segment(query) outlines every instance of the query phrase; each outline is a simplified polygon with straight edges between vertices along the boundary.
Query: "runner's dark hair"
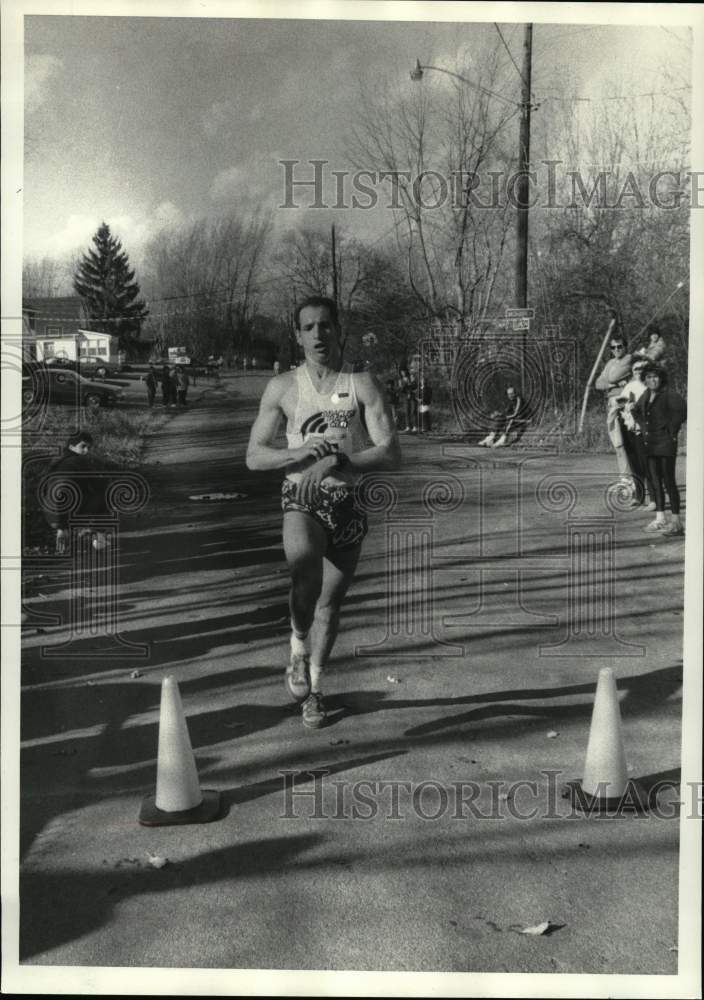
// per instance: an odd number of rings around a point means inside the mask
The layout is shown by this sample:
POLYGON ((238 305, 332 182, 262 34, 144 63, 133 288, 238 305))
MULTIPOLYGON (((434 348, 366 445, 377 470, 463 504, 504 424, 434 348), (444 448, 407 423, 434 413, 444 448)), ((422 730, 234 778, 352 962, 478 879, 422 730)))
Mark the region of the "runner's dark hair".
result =
POLYGON ((335 327, 339 327, 338 309, 334 300, 324 296, 310 296, 301 302, 296 308, 294 315, 294 324, 296 329, 300 331, 300 316, 303 309, 307 307, 326 307, 329 313, 335 327))
POLYGON ((93 436, 87 431, 77 431, 70 435, 67 441, 67 447, 75 446, 81 442, 85 442, 91 446, 93 443, 93 436))

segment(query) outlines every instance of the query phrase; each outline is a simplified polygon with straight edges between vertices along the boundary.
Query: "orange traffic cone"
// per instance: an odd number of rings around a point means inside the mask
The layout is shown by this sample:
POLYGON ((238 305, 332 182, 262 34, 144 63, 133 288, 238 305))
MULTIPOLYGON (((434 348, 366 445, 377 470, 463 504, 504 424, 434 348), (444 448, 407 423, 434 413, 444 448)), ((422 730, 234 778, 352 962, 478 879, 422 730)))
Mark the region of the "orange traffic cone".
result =
POLYGON ((621 718, 616 685, 612 668, 604 667, 599 671, 583 776, 581 783, 572 783, 573 802, 585 811, 612 812, 629 807, 638 811, 646 807, 646 797, 638 784, 628 778, 626 759, 621 730, 621 718))
POLYGON ((163 678, 161 696, 156 795, 147 796, 143 801, 139 816, 139 823, 146 826, 179 825, 209 822, 216 819, 220 811, 220 792, 211 790, 201 792, 192 749, 177 683, 171 675, 163 678))

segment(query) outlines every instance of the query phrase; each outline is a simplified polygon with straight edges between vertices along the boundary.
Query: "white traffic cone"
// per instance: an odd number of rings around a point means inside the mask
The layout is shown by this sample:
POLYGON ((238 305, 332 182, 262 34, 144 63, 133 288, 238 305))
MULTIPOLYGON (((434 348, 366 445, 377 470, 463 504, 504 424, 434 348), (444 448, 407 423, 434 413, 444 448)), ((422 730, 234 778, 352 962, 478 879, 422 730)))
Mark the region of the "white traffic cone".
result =
POLYGON ((603 668, 599 671, 582 783, 582 788, 589 796, 614 800, 620 800, 625 793, 628 782, 626 760, 621 731, 621 719, 615 679, 611 668, 603 668))
POLYGON ((194 758, 177 683, 171 675, 163 678, 161 695, 156 794, 147 796, 143 801, 139 817, 140 824, 147 826, 176 825, 209 822, 217 818, 220 811, 220 792, 211 790, 201 792, 194 758))
POLYGON ((605 667, 599 670, 582 783, 571 783, 568 787, 574 805, 585 811, 606 812, 622 811, 628 808, 639 812, 647 809, 648 797, 643 788, 636 782, 628 778, 626 758, 621 731, 621 717, 616 684, 612 668, 605 667))

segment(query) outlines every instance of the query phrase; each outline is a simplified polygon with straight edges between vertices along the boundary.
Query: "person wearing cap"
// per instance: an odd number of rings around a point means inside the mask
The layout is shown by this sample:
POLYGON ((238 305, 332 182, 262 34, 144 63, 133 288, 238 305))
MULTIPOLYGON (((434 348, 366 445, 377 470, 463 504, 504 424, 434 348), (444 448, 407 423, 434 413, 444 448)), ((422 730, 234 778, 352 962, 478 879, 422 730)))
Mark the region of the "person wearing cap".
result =
POLYGON ((656 510, 654 487, 651 480, 642 432, 631 411, 628 407, 629 402, 635 404, 646 390, 643 373, 649 363, 647 358, 641 355, 634 355, 632 366, 632 379, 621 390, 617 400, 621 407, 621 418, 624 446, 632 469, 636 478, 636 491, 631 507, 640 507, 644 502, 646 490, 648 501, 645 510, 656 510))
POLYGON ((658 531, 668 535, 682 535, 684 531, 680 516, 680 496, 676 481, 676 462, 679 430, 687 415, 686 402, 678 393, 667 387, 667 376, 664 368, 649 362, 643 372, 646 388, 637 402, 626 405, 641 428, 652 483, 655 494, 656 518, 646 526, 645 531, 658 531), (672 518, 668 523, 665 514, 665 491, 669 499, 672 518))
POLYGON ((633 474, 624 444, 623 427, 620 414, 621 406, 617 401, 622 389, 631 379, 631 356, 627 351, 625 342, 619 334, 611 337, 610 348, 612 356, 595 382, 596 388, 606 393, 607 401, 607 432, 616 454, 618 469, 623 485, 632 488, 633 484, 633 474))

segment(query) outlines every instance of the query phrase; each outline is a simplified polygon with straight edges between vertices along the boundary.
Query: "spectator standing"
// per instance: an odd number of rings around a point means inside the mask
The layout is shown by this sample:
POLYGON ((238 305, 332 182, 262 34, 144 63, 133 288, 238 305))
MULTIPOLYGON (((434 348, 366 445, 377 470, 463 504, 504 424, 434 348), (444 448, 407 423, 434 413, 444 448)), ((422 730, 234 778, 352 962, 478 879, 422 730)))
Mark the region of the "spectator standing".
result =
POLYGON ((273 366, 273 372, 274 376, 275 376, 279 375, 280 371, 280 362, 277 360, 275 360, 273 366))
POLYGON ((649 363, 646 357, 634 356, 632 364, 632 379, 621 390, 618 401, 622 408, 621 417, 624 445, 632 469, 636 480, 636 489, 632 504, 634 508, 642 505, 647 491, 648 500, 646 510, 656 510, 654 487, 651 480, 642 432, 628 404, 636 404, 646 389, 643 374, 649 363))
POLYGON ((176 376, 177 368, 173 365, 168 372, 168 382, 169 404, 170 407, 176 407, 177 403, 177 381, 176 376))
POLYGON ((431 429, 431 414, 432 392, 430 385, 424 375, 420 377, 418 392, 418 425, 420 433, 428 433, 431 429))
POLYGON ((187 405, 188 375, 186 370, 182 366, 177 369, 175 377, 176 384, 177 400, 178 405, 184 407, 187 405))
POLYGON ((162 401, 164 406, 166 407, 170 404, 171 398, 171 378, 169 366, 165 364, 162 369, 160 382, 161 380, 162 401))
POLYGON ((151 409, 154 405, 158 382, 157 374, 153 365, 150 365, 149 371, 144 378, 147 394, 149 408, 151 409))
POLYGON ((679 430, 687 415, 686 402, 678 393, 668 388, 666 372, 659 366, 649 363, 644 372, 646 390, 635 404, 627 404, 642 430, 652 484, 655 494, 656 518, 646 526, 645 531, 659 531, 668 535, 682 535, 684 531, 680 516, 680 496, 676 481, 676 462, 679 430), (665 516, 665 491, 669 498, 672 518, 669 523, 665 516))
POLYGON ((416 400, 417 384, 412 378, 407 368, 400 368, 399 393, 404 408, 406 424, 405 427, 401 428, 401 432, 417 433, 416 412, 416 400))
POLYGON ((398 417, 397 410, 399 402, 399 393, 394 378, 388 378, 385 383, 387 400, 391 411, 394 428, 397 428, 398 422, 398 417))
POLYGON ((616 454, 618 471, 624 484, 631 488, 633 484, 631 467, 629 462, 624 443, 623 428, 618 400, 622 389, 631 379, 631 355, 626 352, 626 345, 622 337, 616 335, 611 338, 610 346, 612 357, 606 364, 595 384, 596 388, 604 392, 607 398, 607 432, 616 454))

